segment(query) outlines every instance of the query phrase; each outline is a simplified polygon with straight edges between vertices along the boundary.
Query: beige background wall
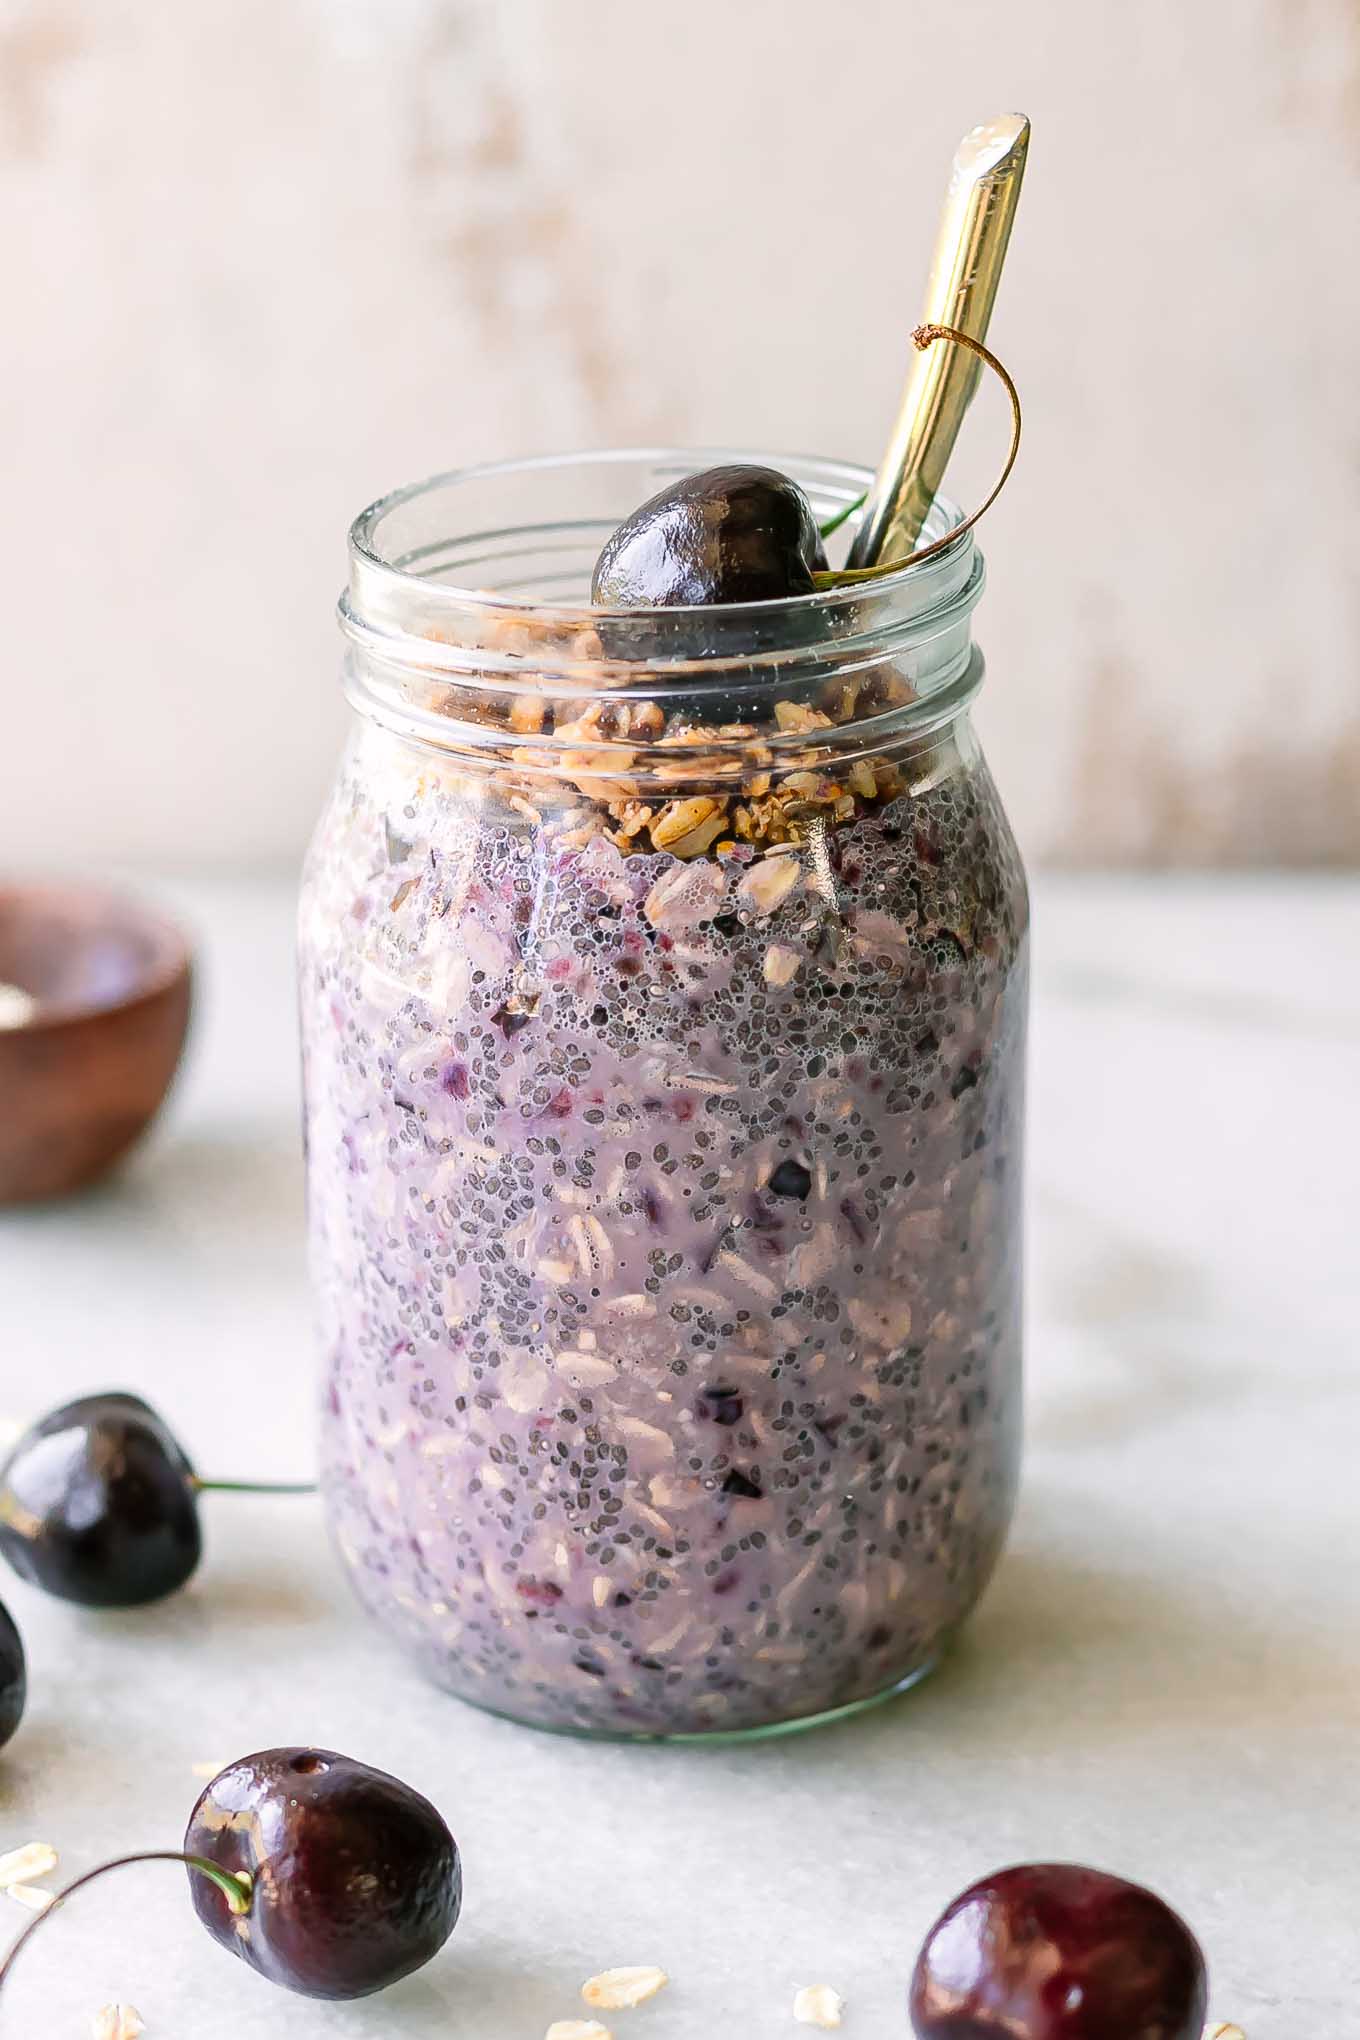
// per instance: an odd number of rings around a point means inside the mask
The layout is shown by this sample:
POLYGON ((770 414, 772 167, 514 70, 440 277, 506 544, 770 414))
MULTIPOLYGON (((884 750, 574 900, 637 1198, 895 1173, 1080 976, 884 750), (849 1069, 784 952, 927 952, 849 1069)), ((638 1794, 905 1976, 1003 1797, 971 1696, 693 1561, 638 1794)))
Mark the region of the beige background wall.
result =
MULTIPOLYGON (((4 640, 0 858, 122 855, 197 864, 293 858, 321 793, 340 724, 331 620, 348 515, 387 485, 466 460, 605 440, 729 438, 873 457, 892 410, 951 146, 976 118, 1020 105, 1036 127, 1030 174, 994 335, 1027 399, 1027 444, 1016 480, 984 530, 993 579, 980 624, 992 663, 983 728, 1028 850, 1062 861, 1352 861, 1360 854, 1360 430, 1355 397, 1360 277, 1353 250, 1360 165, 1360 17, 1352 0, 974 0, 966 6, 883 0, 623 0, 0 0, 4 640)), ((980 407, 964 475, 974 485, 996 464, 1003 418, 980 407)))

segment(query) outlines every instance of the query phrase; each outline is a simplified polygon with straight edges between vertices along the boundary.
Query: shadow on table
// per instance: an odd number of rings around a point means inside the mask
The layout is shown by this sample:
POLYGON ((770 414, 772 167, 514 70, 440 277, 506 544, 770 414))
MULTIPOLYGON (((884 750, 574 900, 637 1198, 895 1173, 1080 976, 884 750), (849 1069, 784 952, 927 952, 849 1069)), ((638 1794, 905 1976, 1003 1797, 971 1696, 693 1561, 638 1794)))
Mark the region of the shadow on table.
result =
POLYGON ((392 2015, 393 2031, 455 2035, 542 2033, 550 2018, 590 2017, 578 1996, 582 1972, 579 1965, 554 1988, 551 1961, 540 1952, 536 1962, 529 1952, 530 1942, 512 1937, 499 1941, 483 1937, 458 1940, 443 1958, 389 1990, 382 1997, 384 2015, 392 2015))
POLYGON ((1212 1277, 1195 1255, 1137 1235, 1052 1189, 1041 1191, 1036 1316, 1048 1336, 1026 1421, 1029 1446, 1097 1446, 1167 1427, 1196 1410, 1230 1405, 1255 1393, 1258 1376, 1243 1357, 1244 1338, 1235 1338, 1212 1277), (1080 1368, 1053 1364, 1062 1340, 1080 1352, 1080 1368), (1222 1355, 1225 1338, 1231 1346, 1231 1359, 1222 1355))
POLYGON ((211 1260, 225 1245, 238 1263, 243 1254, 272 1265, 282 1255, 299 1258, 304 1231, 303 1166, 298 1138, 272 1123, 226 1127, 220 1133, 155 1137, 104 1180, 73 1196, 11 1210, 3 1216, 15 1233, 26 1233, 34 1251, 79 1252, 91 1246, 174 1279, 180 1271, 180 1257, 189 1256, 191 1266, 211 1260))
POLYGON ((1055 1553, 1021 1549, 1005 1560, 977 1617, 933 1678, 898 1702, 798 1743, 798 1758, 812 1766, 844 1764, 851 1742, 856 1763, 911 1738, 954 1763, 976 1754, 1008 1763, 1158 1746, 1251 1744, 1282 1717, 1341 1721, 1356 1705, 1345 1668, 1311 1631, 1298 1644, 1248 1620, 1207 1582, 1170 1585, 1111 1573, 1055 1553))
POLYGON ((236 1127, 214 1134, 198 1134, 169 1139, 136 1158, 121 1175, 111 1178, 102 1194, 151 1218, 161 1213, 176 1214, 190 1206, 198 1223, 206 1224, 226 1216, 264 1237, 275 1235, 280 1227, 301 1228, 303 1213, 303 1166, 300 1137, 290 1129, 282 1132, 273 1121, 258 1127, 236 1127))
POLYGON ((142 1608, 79 1612, 77 1618, 102 1629, 121 1645, 181 1646, 187 1649, 213 1632, 238 1636, 279 1629, 295 1639, 309 1625, 331 1619, 338 1596, 330 1596, 307 1580, 263 1577, 258 1571, 198 1581, 189 1589, 142 1608))

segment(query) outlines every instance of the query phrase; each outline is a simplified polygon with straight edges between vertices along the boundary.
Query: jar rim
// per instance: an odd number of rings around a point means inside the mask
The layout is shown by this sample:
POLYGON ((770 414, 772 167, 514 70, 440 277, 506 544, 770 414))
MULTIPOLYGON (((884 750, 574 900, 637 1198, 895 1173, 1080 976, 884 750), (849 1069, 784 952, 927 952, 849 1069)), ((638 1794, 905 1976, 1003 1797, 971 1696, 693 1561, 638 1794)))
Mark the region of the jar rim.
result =
MULTIPOLYGON (((819 456, 724 446, 639 445, 520 457, 448 469, 387 492, 360 511, 348 529, 349 582, 340 602, 341 623, 348 635, 369 639, 371 630, 390 637, 394 611, 418 592, 428 616, 471 614, 479 624, 528 622, 564 636, 593 629, 602 615, 624 614, 639 623, 675 621, 675 607, 641 604, 616 613, 589 603, 547 601, 435 577, 435 563, 459 545, 447 536, 418 547, 384 542, 383 533, 404 512, 445 495, 454 503, 463 489, 521 479, 621 469, 629 465, 679 477, 712 466, 743 462, 774 467, 790 475, 829 516, 846 510, 847 543, 859 520, 852 506, 873 482, 873 471, 860 464, 819 456)), ((960 566, 976 562, 976 574, 963 573, 974 602, 981 591, 982 563, 970 529, 927 559, 867 582, 785 597, 733 604, 686 605, 684 614, 700 627, 707 618, 721 619, 726 638, 738 635, 743 621, 833 615, 850 606, 871 610, 887 626, 926 620, 958 589, 960 566)), ((604 520, 574 519, 538 525, 519 524, 468 535, 465 544, 502 541, 523 532, 581 531, 604 520)), ((936 497, 921 542, 946 537, 964 514, 949 498, 936 497)))
POLYGON ((723 461, 776 466, 804 487, 820 524, 849 509, 835 551, 849 544, 870 471, 854 463, 730 448, 642 447, 516 459, 455 469, 388 493, 359 514, 350 530, 350 581, 340 603, 340 624, 350 644, 344 686, 363 716, 432 749, 503 759, 519 755, 533 769, 582 750, 584 735, 625 710, 626 748, 640 772, 675 767, 677 745, 704 749, 767 746, 775 757, 807 750, 798 707, 812 708, 828 754, 909 738, 958 716, 981 684, 982 666, 968 627, 986 575, 974 538, 951 501, 936 498, 922 541, 946 540, 929 558, 867 582, 760 602, 611 609, 541 597, 540 590, 588 586, 594 558, 620 518, 670 480, 723 461), (654 758, 638 727, 638 710, 664 719, 654 758), (552 709, 516 719, 533 700, 552 709))

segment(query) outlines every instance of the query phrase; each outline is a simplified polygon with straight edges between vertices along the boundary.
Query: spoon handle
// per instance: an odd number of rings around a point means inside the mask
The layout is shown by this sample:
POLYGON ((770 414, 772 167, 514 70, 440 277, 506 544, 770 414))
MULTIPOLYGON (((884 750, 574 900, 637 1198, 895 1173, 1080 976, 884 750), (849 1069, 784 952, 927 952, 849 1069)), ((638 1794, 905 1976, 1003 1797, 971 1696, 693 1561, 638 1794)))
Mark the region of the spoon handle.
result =
MULTIPOLYGON (((1028 150, 1030 124, 1022 114, 1009 114, 975 127, 963 138, 955 154, 926 293, 922 324, 953 326, 979 341, 985 340, 1018 201, 1028 150)), ((914 355, 893 433, 869 493, 847 565, 858 570, 911 553, 939 487, 981 371, 981 362, 964 348, 938 347, 914 355)))

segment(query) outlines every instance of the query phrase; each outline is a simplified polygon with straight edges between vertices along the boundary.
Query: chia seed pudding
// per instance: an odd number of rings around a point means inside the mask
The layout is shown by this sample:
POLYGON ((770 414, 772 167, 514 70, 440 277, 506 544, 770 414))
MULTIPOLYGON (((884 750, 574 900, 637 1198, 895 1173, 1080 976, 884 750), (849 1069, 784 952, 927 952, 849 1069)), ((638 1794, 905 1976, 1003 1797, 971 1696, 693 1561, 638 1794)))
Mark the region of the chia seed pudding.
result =
POLYGON ((693 792, 670 804, 691 834, 657 848, 666 826, 628 830, 635 795, 579 777, 572 801, 527 797, 376 724, 358 729, 311 849, 300 926, 312 1254, 324 1349, 323 1469, 332 1533, 360 1599, 451 1692, 542 1727, 633 1736, 749 1732, 861 1704, 922 1674, 977 1600, 1001 1548, 1013 1504, 1020 1433, 1020 1190, 1027 910, 1022 868, 990 778, 963 715, 899 766, 802 824, 722 800, 723 826, 696 847, 693 792))

